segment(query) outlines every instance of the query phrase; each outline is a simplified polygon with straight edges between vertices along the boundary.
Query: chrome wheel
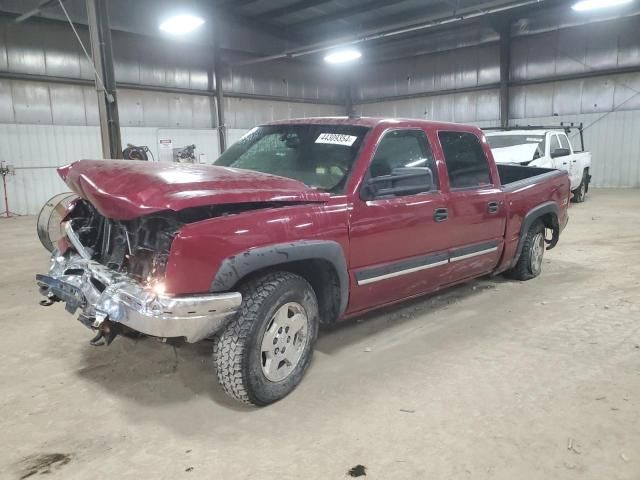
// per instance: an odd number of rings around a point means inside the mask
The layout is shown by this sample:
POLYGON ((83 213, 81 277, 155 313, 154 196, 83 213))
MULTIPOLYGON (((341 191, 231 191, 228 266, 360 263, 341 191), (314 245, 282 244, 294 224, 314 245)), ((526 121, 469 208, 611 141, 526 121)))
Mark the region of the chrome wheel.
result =
POLYGON ((299 303, 291 302, 283 305, 277 310, 271 319, 264 334, 261 345, 261 363, 263 373, 267 379, 273 382, 278 382, 283 380, 295 369, 301 358, 307 342, 309 329, 309 322, 305 309, 299 303))
POLYGON ((585 197, 586 193, 586 185, 584 181, 584 179, 580 187, 580 197, 583 199, 585 197))
POLYGON ((545 247, 544 235, 541 231, 541 233, 536 234, 532 241, 531 252, 531 263, 530 267, 533 274, 538 275, 541 271, 545 247))

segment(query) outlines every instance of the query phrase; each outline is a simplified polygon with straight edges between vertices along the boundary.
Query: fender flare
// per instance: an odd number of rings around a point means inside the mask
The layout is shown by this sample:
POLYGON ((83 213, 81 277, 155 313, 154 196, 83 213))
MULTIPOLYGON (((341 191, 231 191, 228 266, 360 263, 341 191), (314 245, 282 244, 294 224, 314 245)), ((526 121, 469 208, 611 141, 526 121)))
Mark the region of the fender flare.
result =
POLYGON ((560 232, 559 219, 560 210, 556 202, 549 201, 532 208, 525 216, 522 222, 517 249, 511 267, 514 267, 518 262, 524 246, 524 242, 526 234, 535 221, 547 214, 552 213, 555 220, 552 228, 553 234, 552 239, 547 249, 552 249, 558 242, 560 232))
POLYGON ((342 247, 336 241, 316 240, 303 240, 253 248, 244 251, 223 260, 211 284, 211 292, 222 292, 231 290, 241 279, 254 272, 269 267, 305 260, 325 260, 333 266, 337 274, 340 287, 340 298, 339 315, 343 314, 347 306, 349 295, 349 277, 347 265, 342 247))

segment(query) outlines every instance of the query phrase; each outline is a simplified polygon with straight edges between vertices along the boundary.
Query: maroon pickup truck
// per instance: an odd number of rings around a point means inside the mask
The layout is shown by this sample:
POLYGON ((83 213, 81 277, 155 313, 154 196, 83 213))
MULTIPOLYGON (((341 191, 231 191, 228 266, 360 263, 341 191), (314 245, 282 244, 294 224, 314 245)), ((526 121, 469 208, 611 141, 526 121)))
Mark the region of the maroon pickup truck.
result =
POLYGON ((540 274, 544 250, 555 246, 566 222, 570 188, 566 171, 496 164, 483 133, 476 127, 419 120, 356 118, 319 118, 278 122, 253 129, 210 165, 163 164, 131 161, 79 161, 58 170, 63 180, 80 197, 70 205, 63 224, 66 235, 59 241, 48 274, 36 276, 45 304, 62 301, 70 313, 79 312, 79 320, 98 333, 92 342, 110 342, 118 334, 142 334, 162 338, 184 338, 188 343, 212 338, 217 376, 227 394, 247 403, 263 406, 282 398, 297 386, 310 362, 320 324, 329 324, 384 306, 485 275, 506 272, 510 277, 526 281, 540 274))

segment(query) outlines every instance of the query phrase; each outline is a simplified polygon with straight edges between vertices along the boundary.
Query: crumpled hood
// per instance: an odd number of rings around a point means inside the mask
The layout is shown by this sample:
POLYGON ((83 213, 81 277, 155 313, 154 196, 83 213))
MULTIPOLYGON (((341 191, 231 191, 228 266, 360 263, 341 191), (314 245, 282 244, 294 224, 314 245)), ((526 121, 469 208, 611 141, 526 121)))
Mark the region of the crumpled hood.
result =
POLYGON ((251 171, 208 165, 191 165, 122 160, 81 160, 58 169, 59 175, 74 192, 91 203, 102 215, 115 220, 127 220, 165 210, 177 211, 196 206, 262 202, 326 202, 330 195, 313 189, 296 180, 251 171))
POLYGON ((537 143, 525 143, 527 144, 516 145, 508 147, 498 148, 491 149, 496 163, 519 163, 530 162, 532 161, 538 145, 537 143))

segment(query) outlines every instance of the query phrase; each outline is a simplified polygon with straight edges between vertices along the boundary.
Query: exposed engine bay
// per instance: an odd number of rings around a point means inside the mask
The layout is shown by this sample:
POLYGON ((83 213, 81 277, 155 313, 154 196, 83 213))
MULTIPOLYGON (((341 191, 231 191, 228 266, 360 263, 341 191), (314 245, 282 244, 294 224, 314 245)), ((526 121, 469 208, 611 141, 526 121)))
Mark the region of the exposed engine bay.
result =
POLYGON ((173 238, 183 223, 172 213, 155 214, 128 221, 118 221, 109 219, 103 216, 87 201, 79 200, 68 218, 81 243, 90 254, 92 259, 118 272, 127 274, 144 284, 148 284, 155 279, 163 276, 173 238))
POLYGON ((100 214, 88 201, 79 198, 67 218, 85 250, 89 253, 91 259, 119 273, 126 274, 143 285, 149 286, 161 280, 164 275, 173 239, 183 225, 217 217, 241 213, 246 211, 286 206, 288 202, 268 202, 221 205, 188 208, 178 212, 168 211, 156 213, 125 221, 109 219, 100 214))

